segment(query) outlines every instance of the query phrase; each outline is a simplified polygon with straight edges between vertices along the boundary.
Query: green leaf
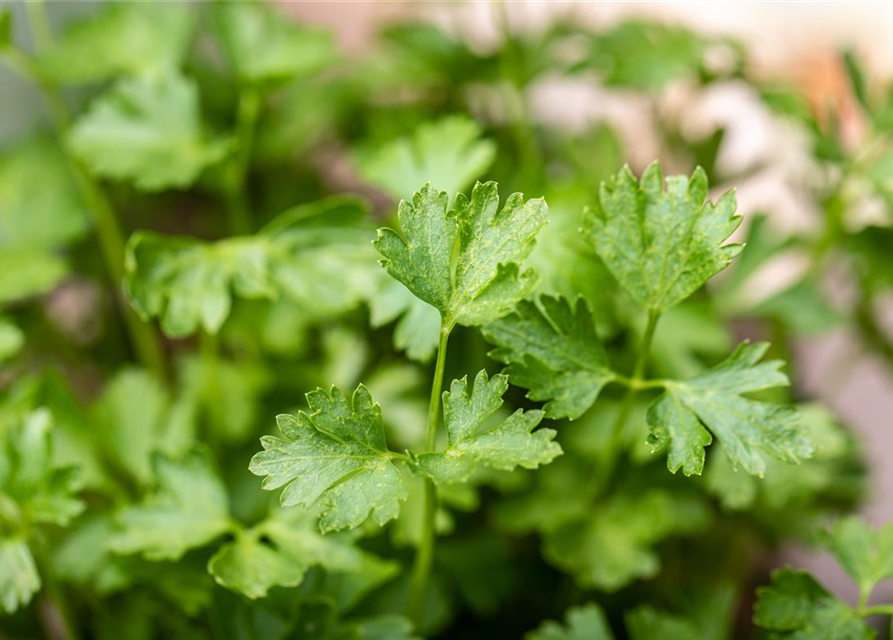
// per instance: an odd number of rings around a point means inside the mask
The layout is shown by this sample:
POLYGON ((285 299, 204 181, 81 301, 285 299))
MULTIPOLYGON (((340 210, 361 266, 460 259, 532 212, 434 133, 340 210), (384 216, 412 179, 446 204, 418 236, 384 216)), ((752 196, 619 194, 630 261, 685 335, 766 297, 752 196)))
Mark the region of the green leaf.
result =
POLYGON ((612 29, 591 35, 589 52, 586 61, 577 65, 582 68, 591 67, 600 73, 602 82, 610 86, 630 87, 635 89, 658 90, 670 82, 688 77, 696 78, 702 69, 705 55, 709 48, 717 46, 701 35, 682 27, 654 22, 631 21, 622 23, 612 29))
POLYGON ((443 394, 443 410, 448 442, 445 451, 419 454, 410 465, 414 473, 429 477, 439 484, 466 482, 480 463, 491 468, 510 471, 519 466, 530 469, 546 464, 562 453, 560 446, 553 440, 557 432, 550 429, 534 430, 543 417, 543 412, 518 410, 499 424, 486 429, 485 424, 503 405, 502 397, 508 386, 508 376, 499 374, 489 379, 486 370, 481 370, 476 377, 471 391, 468 386, 467 377, 452 382, 450 391, 443 394))
POLYGON ((65 83, 95 82, 121 75, 158 77, 177 69, 185 55, 191 41, 195 21, 192 9, 187 4, 169 3, 118 2, 105 5, 99 11, 66 29, 53 45, 36 60, 39 70, 53 80, 65 83))
POLYGON ((428 185, 414 195, 412 202, 401 201, 397 214, 403 235, 389 228, 380 229, 375 245, 384 258, 381 263, 393 277, 403 283, 418 297, 440 310, 443 326, 450 329, 457 324, 474 326, 493 321, 504 315, 533 288, 535 277, 531 270, 521 272, 519 264, 531 251, 536 233, 547 222, 547 206, 541 198, 524 202, 521 194, 511 194, 500 212, 496 183, 488 182, 474 187, 470 200, 460 193, 452 210, 447 211, 448 195, 428 185))
POLYGON ((38 249, 22 248, 14 247, 0 248, 0 305, 51 291, 68 273, 68 266, 62 258, 48 251, 38 249))
POLYGON ((409 358, 424 362, 429 361, 436 351, 439 339, 440 321, 440 314, 434 307, 413 295, 403 284, 390 278, 383 273, 380 287, 368 298, 370 309, 370 324, 374 327, 379 327, 396 320, 393 341, 395 348, 406 353, 409 358))
POLYGON ((18 248, 50 248, 81 238, 88 229, 88 212, 82 201, 68 163, 59 146, 48 137, 36 136, 5 150, 0 159, 0 245, 13 245, 18 248))
POLYGON ((308 567, 296 559, 280 553, 260 540, 257 535, 241 534, 233 541, 222 545, 208 563, 208 570, 220 585, 231 590, 239 592, 251 599, 266 597, 269 589, 275 586, 292 587, 299 585, 303 579, 308 567))
POLYGON ((639 183, 627 166, 601 187, 598 207, 584 212, 584 221, 596 252, 622 286, 643 309, 656 313, 671 308, 692 294, 714 275, 726 267, 741 250, 741 245, 722 244, 740 224, 741 217, 735 215, 736 203, 734 193, 729 191, 715 203, 707 200, 708 182, 704 169, 697 168, 691 177, 675 176, 663 179, 660 166, 654 162, 643 174, 639 183))
POLYGON ((370 228, 365 226, 366 206, 354 198, 333 197, 292 209, 276 218, 256 236, 233 237, 212 243, 190 238, 164 236, 148 232, 135 232, 127 243, 124 288, 129 301, 143 319, 159 318, 163 332, 170 337, 186 337, 201 328, 212 335, 218 332, 230 313, 234 295, 245 299, 274 298, 281 294, 321 315, 341 313, 356 306, 375 290, 379 273, 375 270, 370 228))
POLYGON ((53 447, 52 416, 48 410, 41 408, 24 414, 5 432, 0 432, 3 437, 3 449, 0 453, 0 500, 11 499, 16 505, 2 504, 14 509, 15 517, 11 519, 13 525, 25 526, 31 524, 47 523, 64 526, 84 510, 85 505, 76 495, 80 485, 75 467, 59 467, 53 463, 53 447))
POLYGON ((698 499, 688 496, 675 496, 662 489, 651 489, 640 495, 617 495, 591 508, 591 515, 570 521, 545 534, 544 555, 552 564, 572 574, 581 587, 615 591, 638 579, 647 579, 657 575, 661 569, 660 557, 652 546, 671 535, 696 532, 706 525, 709 515, 706 505, 698 499))
POLYGON ((536 630, 525 635, 525 640, 614 640, 614 636, 608 624, 604 613, 600 607, 592 602, 581 606, 569 608, 565 615, 565 625, 551 620, 545 622, 536 630))
POLYGON ((366 180, 382 189, 396 199, 411 197, 420 184, 430 183, 437 184, 449 194, 457 193, 467 188, 474 179, 478 178, 491 166, 496 155, 496 146, 492 141, 482 139, 482 130, 476 122, 464 116, 451 116, 432 122, 424 123, 417 128, 411 137, 401 138, 379 147, 374 153, 360 159, 359 168, 366 180))
POLYGON ((80 586, 89 586, 102 596, 115 593, 131 585, 134 580, 132 573, 127 570, 124 559, 114 556, 108 548, 108 543, 114 533, 113 517, 108 512, 98 514, 90 514, 78 519, 72 530, 68 531, 64 540, 53 549, 52 560, 55 577, 80 586))
POLYGON ((205 455, 195 452, 177 460, 156 453, 154 463, 157 485, 156 491, 138 504, 126 507, 119 513, 117 519, 120 530, 110 541, 110 549, 119 554, 141 554, 146 560, 178 560, 191 548, 203 546, 231 529, 229 502, 226 488, 205 455))
POLYGON ((183 189, 193 184, 205 168, 219 161, 229 153, 232 145, 228 139, 211 139, 203 133, 199 107, 198 89, 195 82, 176 73, 153 79, 124 79, 94 101, 84 115, 77 120, 68 135, 68 142, 72 150, 97 174, 106 178, 132 181, 140 190, 159 191, 172 188, 183 189))
POLYGON ((206 243, 186 238, 172 238, 148 232, 136 232, 127 243, 125 289, 128 299, 144 320, 159 316, 163 332, 170 337, 186 337, 200 328, 211 334, 217 333, 228 316, 232 305, 232 291, 244 298, 274 297, 275 289, 270 281, 268 258, 265 243, 253 238, 233 238, 214 243, 206 243))
POLYGON ((785 568, 772 572, 772 586, 759 587, 756 591, 757 599, 754 608, 754 624, 777 632, 772 638, 799 640, 871 640, 877 637, 877 632, 871 628, 850 608, 832 596, 807 573, 785 568))
POLYGON ((689 620, 663 612, 659 612, 650 606, 645 605, 636 608, 626 615, 626 624, 631 640, 653 640, 657 639, 664 640, 703 640, 704 636, 689 620))
POLYGON ((35 535, 40 524, 66 525, 84 510, 85 504, 75 496, 80 484, 74 467, 59 467, 53 463, 53 439, 51 416, 47 409, 25 410, 21 413, 15 408, 0 427, 0 608, 7 613, 13 613, 20 607, 28 604, 41 583, 34 559, 28 545, 30 536, 35 535))
POLYGON ((109 381, 94 408, 93 418, 100 427, 101 440, 111 461, 142 485, 150 484, 153 475, 152 452, 164 450, 164 429, 167 425, 170 400, 163 386, 147 372, 137 369, 123 369, 109 381))
POLYGON ((718 498, 725 509, 733 511, 750 509, 757 499, 761 481, 740 470, 736 470, 729 459, 723 455, 716 455, 711 457, 711 461, 704 476, 707 490, 718 498))
POLYGON ((750 399, 742 395, 788 384, 788 378, 779 370, 784 363, 776 360, 757 364, 768 348, 768 343, 749 344, 743 341, 728 359, 702 374, 683 382, 665 381, 665 392, 649 407, 647 419, 651 430, 649 441, 656 450, 668 446, 668 468, 674 473, 681 467, 685 475, 700 474, 703 469, 706 446, 712 442, 712 434, 718 438, 724 452, 734 468, 762 477, 766 468, 765 454, 786 462, 798 463, 812 454, 812 444, 800 425, 799 416, 792 407, 771 404, 750 399))
POLYGON ((14 323, 6 317, 0 316, 0 363, 13 357, 20 351, 25 341, 25 335, 21 329, 14 323))
POLYGON ((514 313, 483 327, 484 337, 498 348, 490 353, 491 357, 508 365, 508 371, 512 383, 530 390, 527 397, 535 401, 548 401, 544 407, 547 416, 554 419, 566 417, 576 419, 592 406, 604 386, 615 378, 597 333, 589 306, 581 296, 573 306, 566 298, 543 296, 536 301, 520 301, 514 313))
POLYGON ((397 569, 396 564, 379 560, 356 547, 349 536, 342 534, 320 535, 316 514, 299 509, 284 510, 279 510, 255 527, 238 535, 235 541, 224 544, 209 561, 208 569, 219 585, 241 593, 251 599, 265 597, 270 588, 277 586, 292 587, 301 583, 307 570, 312 566, 321 566, 332 574, 367 574, 374 584, 393 576, 397 569))
POLYGON ((191 356, 183 359, 180 364, 180 381, 183 391, 182 399, 192 404, 215 436, 227 443, 243 443, 248 437, 253 439, 261 411, 263 394, 268 390, 272 381, 269 371, 256 360, 235 361, 221 358, 211 363, 199 356, 191 356))
POLYGON ((406 490, 399 471, 391 461, 398 455, 388 450, 379 406, 374 403, 367 389, 360 384, 349 401, 339 389, 333 387, 328 393, 321 389, 307 394, 309 413, 301 411, 297 416, 284 414, 277 416, 277 423, 285 438, 266 436, 261 439, 264 450, 253 457, 249 468, 255 475, 264 476, 263 488, 270 491, 285 486, 281 499, 282 506, 306 506, 321 505, 320 527, 323 532, 360 526, 370 515, 380 526, 399 515, 400 501, 406 499, 406 490))
POLYGON ((865 521, 855 516, 849 516, 841 519, 823 535, 823 542, 834 555, 847 573, 858 585, 862 594, 869 594, 877 583, 893 577, 893 525, 887 525, 875 530, 871 529, 865 521))
POLYGON ((20 608, 29 604, 34 594, 40 589, 41 583, 34 559, 26 543, 21 538, 10 538, 0 537, 0 605, 7 614, 12 614, 20 608))
POLYGON ((230 3, 216 3, 213 8, 213 17, 227 57, 239 81, 255 83, 282 81, 316 72, 337 60, 337 53, 330 32, 300 26, 263 3, 244 2, 230 3))

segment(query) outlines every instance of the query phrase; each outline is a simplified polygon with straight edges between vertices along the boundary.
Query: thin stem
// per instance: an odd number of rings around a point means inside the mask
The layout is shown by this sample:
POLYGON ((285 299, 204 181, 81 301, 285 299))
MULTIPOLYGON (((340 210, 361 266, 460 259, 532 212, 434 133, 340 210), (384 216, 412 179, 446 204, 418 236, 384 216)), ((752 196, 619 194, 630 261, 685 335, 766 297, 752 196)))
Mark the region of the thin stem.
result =
MULTIPOLYGON (((117 301, 125 322, 135 353, 144 366, 151 370, 161 379, 165 379, 164 357, 158 336, 150 326, 141 321, 123 299, 120 288, 124 277, 124 242, 117 215, 103 190, 79 161, 68 152, 66 145, 62 144, 62 148, 85 203, 92 216, 107 273, 114 286, 117 301)), ((18 56, 16 66, 20 72, 26 73, 40 89, 47 104, 57 136, 63 140, 71 122, 71 117, 58 86, 36 72, 32 64, 23 56, 18 56)), ((51 36, 42 0, 30 0, 26 5, 33 37, 38 50, 51 45, 51 36)))
POLYGON ((872 585, 860 585, 858 602, 857 605, 857 612, 861 615, 866 615, 864 612, 867 606, 868 600, 871 594, 872 585))
POLYGON ((52 44, 52 33, 43 0, 28 0, 24 3, 35 47, 38 50, 43 50, 49 48, 52 44))
POLYGON ((425 446, 427 451, 433 451, 436 444, 436 439, 437 427, 439 420, 439 412, 446 358, 447 348, 450 330, 443 327, 440 332, 440 337, 431 394, 427 419, 426 436, 425 446))
POLYGON ((648 321, 637 356, 632 375, 627 380, 627 390, 624 396, 612 427, 611 436, 607 450, 608 455, 606 462, 601 484, 606 484, 613 474, 626 425, 635 403, 635 397, 639 390, 656 386, 664 386, 664 381, 643 381, 647 361, 660 313, 655 311, 650 311, 648 315, 648 321))
POLYGON ((893 616, 893 604, 886 605, 878 605, 867 607, 861 607, 857 610, 860 616, 885 615, 889 615, 893 616))
POLYGON ((75 625, 73 624, 71 614, 65 594, 57 583, 45 556, 42 552, 34 550, 32 544, 32 550, 35 554, 42 583, 42 588, 38 603, 39 620, 47 640, 78 640, 79 636, 75 625))
MULTIPOLYGON (((435 534, 435 521, 437 501, 436 488, 429 478, 425 483, 425 490, 422 523, 422 534, 416 554, 410 582, 410 589, 407 604, 407 614, 418 628, 421 623, 428 591, 428 587, 433 557, 435 534)), ((433 451, 436 444, 437 427, 439 420, 441 395, 450 329, 442 325, 431 393, 427 422, 425 451, 433 451)))
POLYGON ((245 186, 254 141, 256 125, 260 106, 260 95, 255 87, 245 86, 240 91, 237 111, 235 132, 238 144, 238 148, 231 165, 231 171, 226 188, 226 210, 231 231, 238 236, 252 232, 252 223, 245 186))

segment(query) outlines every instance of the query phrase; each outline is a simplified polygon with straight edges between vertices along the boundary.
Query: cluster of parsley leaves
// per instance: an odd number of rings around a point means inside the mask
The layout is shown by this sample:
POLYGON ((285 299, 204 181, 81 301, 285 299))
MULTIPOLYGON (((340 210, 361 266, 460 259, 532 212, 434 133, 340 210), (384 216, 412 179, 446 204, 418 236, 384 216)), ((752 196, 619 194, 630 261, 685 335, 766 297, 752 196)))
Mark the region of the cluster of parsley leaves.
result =
POLYGON ((272 6, 258 3, 110 3, 52 30, 57 15, 37 1, 0 12, 0 59, 43 97, 49 126, 0 149, 0 606, 11 638, 316 638, 525 637, 531 640, 613 637, 721 640, 747 633, 734 622, 755 562, 781 541, 819 537, 859 587, 858 603, 845 604, 806 573, 780 568, 758 592, 752 621, 776 638, 875 638, 865 618, 893 611, 869 600, 877 583, 893 576, 893 536, 850 516, 825 529, 821 523, 855 505, 865 479, 856 441, 827 409, 790 392, 789 342, 795 337, 846 325, 893 362, 892 350, 871 306, 890 286, 882 224, 855 231, 847 221, 855 181, 890 202, 883 173, 890 108, 871 96, 855 56, 843 56, 854 95, 872 125, 872 154, 856 154, 788 88, 768 87, 749 77, 740 44, 671 26, 633 22, 595 33, 566 18, 536 34, 515 34, 502 6, 502 42, 487 54, 430 23, 386 26, 368 56, 349 57, 325 30, 297 24, 272 6), (744 80, 765 106, 809 131, 817 159, 838 169, 815 197, 828 212, 823 233, 777 241, 766 216, 749 216, 745 244, 731 239, 742 221, 732 189, 711 194, 708 183, 735 184, 718 159, 724 129, 696 140, 674 123, 657 118, 664 166, 691 166, 688 174, 665 176, 659 161, 634 174, 619 135, 604 123, 573 133, 537 120, 530 112, 530 90, 554 75, 657 101, 674 82, 698 89, 744 80), (755 299, 752 282, 763 264, 791 251, 809 252, 812 268, 788 287, 755 299), (863 298, 853 311, 836 309, 822 296, 820 272, 834 268, 835 248, 851 262, 863 298), (743 319, 776 342, 733 342, 743 319))

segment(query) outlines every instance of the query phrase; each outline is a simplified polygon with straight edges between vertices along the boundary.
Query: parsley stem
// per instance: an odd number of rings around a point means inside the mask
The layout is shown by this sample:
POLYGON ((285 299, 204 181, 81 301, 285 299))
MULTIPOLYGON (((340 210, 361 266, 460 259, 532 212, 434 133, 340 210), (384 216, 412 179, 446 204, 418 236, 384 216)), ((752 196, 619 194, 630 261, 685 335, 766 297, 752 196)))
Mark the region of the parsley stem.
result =
MULTIPOLYGON (((51 119, 62 148, 86 206, 92 215, 97 238, 109 278, 112 282, 119 309, 123 317, 131 344, 137 357, 144 366, 153 372, 163 381, 166 377, 163 352, 160 341, 151 326, 142 322, 124 300, 121 288, 124 277, 125 253, 123 235, 118 222, 118 217, 109 199, 101 187, 78 160, 67 149, 64 139, 72 119, 58 86, 37 72, 32 64, 17 64, 19 70, 27 73, 31 80, 40 90, 48 107, 51 119)), ((26 4, 29 24, 38 49, 51 46, 52 40, 44 5, 42 0, 30 0, 26 4)))
MULTIPOLYGON (((407 603, 407 615, 418 628, 423 618, 433 557, 435 533, 435 521, 437 501, 436 488, 430 479, 426 478, 422 522, 422 534, 416 553, 410 583, 410 588, 407 603)), ((436 444, 437 427, 439 420, 441 395, 450 329, 442 325, 440 336, 427 420, 425 451, 433 451, 436 444)))
POLYGON ((861 616, 884 615, 889 615, 893 616, 893 603, 888 605, 880 605, 864 607, 859 608, 858 612, 861 616))
POLYGON ((607 483, 613 474, 626 425, 635 403, 635 397, 639 390, 648 387, 643 379, 650 350, 660 313, 656 311, 649 311, 647 325, 639 348, 631 377, 627 380, 628 384, 626 392, 623 398, 612 428, 611 436, 608 447, 608 455, 603 476, 603 483, 607 483))
POLYGON ((435 447, 436 443, 437 426, 439 421, 439 412, 446 358, 448 340, 450 334, 450 330, 446 328, 442 328, 440 332, 440 339, 438 349, 428 413, 427 420, 426 437, 425 446, 427 451, 433 451, 435 447))
POLYGON ((38 602, 38 613, 40 624, 48 640, 78 640, 79 636, 76 626, 73 622, 67 599, 61 587, 57 582, 51 568, 51 563, 42 550, 35 549, 33 544, 31 548, 34 554, 42 585, 41 593, 38 602))
POLYGON ((246 183, 260 105, 260 95, 255 87, 245 86, 240 89, 237 110, 235 131, 238 147, 232 159, 231 170, 226 188, 226 207, 230 228, 233 233, 239 235, 247 234, 253 231, 249 206, 246 191, 246 183))

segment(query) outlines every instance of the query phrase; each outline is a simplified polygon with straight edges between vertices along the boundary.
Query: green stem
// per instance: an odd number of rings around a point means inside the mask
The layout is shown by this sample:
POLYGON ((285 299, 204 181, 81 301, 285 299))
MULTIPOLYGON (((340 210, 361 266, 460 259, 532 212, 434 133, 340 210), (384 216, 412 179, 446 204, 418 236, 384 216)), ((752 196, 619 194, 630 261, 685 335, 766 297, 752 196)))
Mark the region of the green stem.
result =
POLYGON ((78 640, 77 627, 73 624, 71 614, 65 594, 57 583, 44 554, 34 551, 32 544, 32 550, 35 554, 42 583, 42 588, 38 603, 39 620, 47 640, 78 640))
POLYGON ((50 28, 48 19, 43 0, 26 0, 25 7, 31 32, 36 50, 43 50, 49 48, 52 44, 52 32, 50 28))
POLYGON ((260 95, 256 88, 246 85, 240 91, 237 111, 235 132, 238 144, 238 149, 232 161, 231 170, 226 188, 226 209, 231 232, 237 235, 252 233, 252 223, 245 186, 254 140, 257 120, 260 107, 260 95))
POLYGON ((860 616, 885 615, 889 615, 893 616, 893 603, 888 605, 879 605, 867 607, 861 607, 857 610, 860 616))
MULTIPOLYGON (((141 321, 123 299, 121 288, 124 276, 124 264, 125 254, 123 237, 116 213, 103 190, 79 161, 68 152, 67 145, 61 145, 85 203, 92 216, 108 277, 112 280, 119 306, 135 353, 144 366, 153 371, 161 380, 165 379, 164 357, 158 336, 150 326, 141 321)), ((25 72, 40 89, 47 104, 57 136, 63 141, 71 122, 70 114, 58 86, 36 72, 31 64, 24 64, 20 61, 17 66, 21 72, 25 72)), ((42 0, 30 0, 26 5, 34 41, 39 49, 51 45, 51 37, 42 0)))
POLYGON ((632 375, 627 380, 627 389, 612 427, 604 472, 600 474, 602 479, 599 485, 604 486, 610 479, 614 472, 626 425, 635 403, 635 397, 640 389, 652 388, 653 383, 661 383, 657 386, 663 386, 662 381, 647 381, 643 380, 647 361, 660 313, 655 311, 649 311, 647 324, 634 366, 632 375))
MULTIPOLYGON (((425 490, 422 521, 422 535, 417 549, 410 581, 410 587, 406 613, 418 628, 421 624, 424 612, 433 557, 435 534, 435 521, 437 501, 436 488, 429 478, 425 483, 425 490)), ((441 395, 450 329, 442 325, 427 419, 425 451, 433 451, 436 444, 437 427, 439 420, 441 395)))

